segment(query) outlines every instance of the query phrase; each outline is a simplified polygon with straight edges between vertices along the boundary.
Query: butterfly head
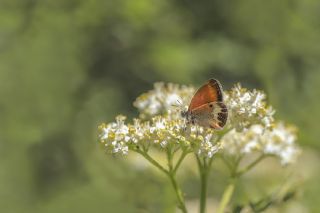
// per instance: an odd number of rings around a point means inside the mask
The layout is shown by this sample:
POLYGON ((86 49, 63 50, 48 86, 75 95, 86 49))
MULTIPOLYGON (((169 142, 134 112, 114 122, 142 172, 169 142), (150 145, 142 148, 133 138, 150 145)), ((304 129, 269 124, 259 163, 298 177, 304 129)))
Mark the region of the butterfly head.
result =
POLYGON ((181 117, 186 118, 187 118, 189 114, 187 110, 182 110, 180 114, 181 114, 181 117))
POLYGON ((181 111, 181 116, 183 119, 184 117, 188 125, 189 124, 193 124, 193 126, 196 122, 196 117, 188 110, 183 110, 185 111, 181 111))
POLYGON ((188 110, 187 106, 183 105, 181 101, 179 100, 177 100, 177 104, 172 104, 173 108, 174 106, 176 110, 176 112, 180 113, 180 116, 183 118, 187 118, 189 115, 190 114, 188 110))

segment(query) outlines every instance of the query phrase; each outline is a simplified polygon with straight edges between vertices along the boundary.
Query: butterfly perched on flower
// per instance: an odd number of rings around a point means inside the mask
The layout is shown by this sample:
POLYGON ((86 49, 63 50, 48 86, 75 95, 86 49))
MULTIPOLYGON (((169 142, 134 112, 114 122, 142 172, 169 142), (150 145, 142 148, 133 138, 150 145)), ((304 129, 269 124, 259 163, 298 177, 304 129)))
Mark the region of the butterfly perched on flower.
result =
POLYGON ((220 130, 224 127, 227 121, 228 115, 228 110, 226 106, 223 102, 223 94, 222 87, 218 80, 214 79, 210 79, 208 82, 199 88, 192 98, 187 111, 182 111, 181 116, 186 118, 188 124, 196 124, 207 128, 211 128, 215 129, 220 130))

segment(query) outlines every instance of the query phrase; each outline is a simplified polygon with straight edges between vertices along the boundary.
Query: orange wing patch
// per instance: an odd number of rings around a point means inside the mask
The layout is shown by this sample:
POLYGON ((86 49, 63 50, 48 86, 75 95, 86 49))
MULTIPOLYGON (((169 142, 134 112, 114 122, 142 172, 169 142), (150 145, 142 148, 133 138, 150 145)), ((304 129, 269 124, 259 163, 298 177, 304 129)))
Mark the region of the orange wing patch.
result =
POLYGON ((198 90, 193 97, 191 101, 189 106, 188 111, 192 111, 194 109, 205 104, 212 102, 222 102, 223 100, 222 89, 220 84, 218 80, 214 79, 210 79, 208 82, 198 89, 198 90))

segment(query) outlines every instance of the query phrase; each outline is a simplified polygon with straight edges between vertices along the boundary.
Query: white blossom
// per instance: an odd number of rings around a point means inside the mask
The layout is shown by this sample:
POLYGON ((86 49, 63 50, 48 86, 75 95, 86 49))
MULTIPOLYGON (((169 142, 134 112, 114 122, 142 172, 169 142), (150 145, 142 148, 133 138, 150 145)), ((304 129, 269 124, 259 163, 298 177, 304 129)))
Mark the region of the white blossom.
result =
POLYGON ((175 84, 170 83, 166 84, 162 83, 163 82, 159 82, 154 84, 154 89, 147 92, 139 96, 134 103, 134 106, 137 107, 140 112, 140 117, 146 119, 144 118, 149 118, 153 116, 160 115, 168 114, 173 116, 176 118, 182 108, 185 108, 191 99, 194 92, 194 88, 190 86, 182 86, 175 84))
POLYGON ((133 149, 137 146, 142 146, 147 147, 152 146, 161 148, 165 148, 169 145, 178 148, 182 148, 192 150, 202 156, 205 156, 210 158, 219 150, 219 146, 217 144, 213 135, 213 130, 204 128, 199 126, 190 126, 186 128, 184 119, 174 120, 167 116, 157 116, 152 118, 151 122, 147 121, 143 122, 138 119, 134 119, 134 124, 124 124, 124 116, 118 116, 115 123, 106 124, 100 125, 100 140, 105 146, 110 153, 127 155, 129 149, 133 149))
POLYGON ((214 143, 213 142, 213 134, 209 134, 204 137, 204 139, 200 143, 197 154, 200 156, 203 156, 207 158, 212 158, 214 154, 218 152, 221 148, 220 144, 214 143))
POLYGON ((129 130, 128 126, 124 124, 125 118, 126 120, 125 116, 120 115, 116 117, 116 122, 110 123, 106 125, 107 124, 101 124, 99 128, 101 132, 99 137, 101 142, 104 143, 104 144, 106 148, 109 152, 117 154, 117 153, 126 154, 128 153, 128 148, 127 144, 126 144, 129 139, 128 136, 129 130))
POLYGON ((263 126, 268 128, 271 127, 274 120, 273 115, 275 111, 273 110, 271 106, 267 106, 265 101, 266 97, 265 93, 261 91, 255 90, 250 91, 245 88, 243 88, 240 84, 236 84, 230 91, 225 93, 226 97, 225 99, 229 112, 229 124, 233 127, 238 131, 240 131, 249 126, 255 124, 262 124, 263 126))
POLYGON ((258 152, 262 154, 269 155, 273 155, 279 158, 283 165, 294 162, 296 158, 300 152, 300 149, 295 145, 296 135, 295 128, 289 126, 285 126, 282 122, 278 122, 272 129, 266 129, 261 125, 253 125, 247 129, 245 129, 241 132, 233 130, 229 132, 222 138, 221 142, 223 147, 224 153, 234 155, 243 155, 258 152))

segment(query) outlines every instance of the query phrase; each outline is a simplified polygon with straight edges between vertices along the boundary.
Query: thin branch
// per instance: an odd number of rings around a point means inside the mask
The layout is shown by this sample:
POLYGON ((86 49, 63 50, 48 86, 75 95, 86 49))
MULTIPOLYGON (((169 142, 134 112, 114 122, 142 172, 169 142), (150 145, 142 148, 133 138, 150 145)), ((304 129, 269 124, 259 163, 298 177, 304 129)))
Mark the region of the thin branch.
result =
POLYGON ((251 169, 263 159, 267 156, 263 154, 260 156, 251 163, 244 168, 237 172, 237 175, 240 176, 242 175, 251 169))
POLYGON ((174 174, 178 171, 177 170, 188 153, 189 152, 183 151, 180 156, 175 166, 174 167, 173 171, 172 171, 174 174))
POLYGON ((183 213, 187 213, 187 210, 185 204, 184 198, 180 188, 176 180, 173 164, 173 154, 170 149, 167 149, 167 156, 169 171, 168 170, 168 175, 173 187, 177 197, 178 201, 178 206, 181 210, 183 213))
POLYGON ((200 191, 200 207, 199 211, 200 213, 204 213, 206 209, 206 205, 207 189, 207 183, 209 171, 208 168, 208 163, 204 157, 203 161, 201 161, 201 159, 197 154, 195 154, 197 162, 200 175, 200 186, 201 184, 200 191))
POLYGON ((200 174, 201 172, 202 174, 202 168, 203 170, 202 166, 202 163, 198 155, 196 154, 195 154, 198 166, 200 174))
POLYGON ((136 152, 140 154, 147 160, 152 164, 155 166, 167 175, 169 174, 169 171, 162 166, 157 162, 149 155, 147 153, 140 150, 133 150, 136 152))
POLYGON ((187 210, 185 204, 183 195, 179 187, 175 178, 175 175, 173 173, 169 173, 169 175, 168 175, 173 187, 177 197, 178 201, 178 207, 180 208, 183 213, 187 213, 187 210))
POLYGON ((224 192, 217 212, 220 213, 224 213, 225 211, 225 209, 230 201, 234 191, 235 187, 235 180, 231 180, 231 181, 227 187, 224 192))
POLYGON ((225 163, 231 173, 232 170, 232 165, 223 157, 225 156, 221 156, 222 161, 225 163))

